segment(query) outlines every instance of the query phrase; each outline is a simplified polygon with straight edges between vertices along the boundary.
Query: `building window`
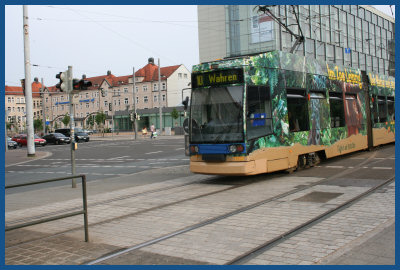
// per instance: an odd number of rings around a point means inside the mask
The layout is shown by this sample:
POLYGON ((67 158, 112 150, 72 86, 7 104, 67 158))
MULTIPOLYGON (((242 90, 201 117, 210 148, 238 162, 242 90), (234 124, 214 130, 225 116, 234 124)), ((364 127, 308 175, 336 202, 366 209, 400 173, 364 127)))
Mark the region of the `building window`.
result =
POLYGON ((184 74, 184 78, 187 78, 187 74, 185 72, 184 74))
POLYGON ((157 103, 157 99, 158 101, 156 94, 153 99, 155 103, 156 101, 157 103))
POLYGON ((162 90, 166 90, 166 83, 164 81, 162 84, 162 90))
POLYGON ((136 97, 136 104, 140 103, 139 102, 139 97, 136 97))
POLYGON ((17 100, 17 103, 20 103, 20 98, 15 99, 17 100))
POLYGON ((86 108, 89 108, 89 103, 86 103, 86 108))
POLYGON ((166 95, 162 95, 162 101, 165 101, 166 99, 166 95))
POLYGON ((129 104, 128 98, 125 98, 124 100, 124 104, 127 105, 129 104))
POLYGON ((138 86, 135 87, 136 91, 137 93, 139 89, 139 87, 138 86))
POLYGON ((8 102, 11 103, 11 97, 8 97, 8 102))
POLYGON ((154 91, 158 91, 158 85, 157 84, 153 84, 153 87, 154 91))
POLYGON ((128 93, 128 88, 124 88, 124 93, 128 93))
POLYGON ((143 87, 143 91, 146 92, 147 90, 147 85, 144 85, 143 87))
POLYGON ((106 101, 104 101, 104 106, 107 106, 108 104, 108 102, 106 101))
POLYGON ((147 103, 148 101, 148 96, 144 96, 144 103, 147 103))
POLYGON ((178 73, 178 78, 182 78, 182 73, 178 73))

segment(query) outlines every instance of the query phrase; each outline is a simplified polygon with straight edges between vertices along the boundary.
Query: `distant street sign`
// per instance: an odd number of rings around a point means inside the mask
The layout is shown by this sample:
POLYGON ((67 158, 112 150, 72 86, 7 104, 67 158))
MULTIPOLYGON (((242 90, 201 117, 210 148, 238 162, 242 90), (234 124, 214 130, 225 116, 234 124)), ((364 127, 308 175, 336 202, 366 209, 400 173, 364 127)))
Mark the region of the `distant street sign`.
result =
POLYGON ((48 125, 50 124, 50 121, 46 121, 45 124, 48 125))
POLYGON ((351 52, 351 48, 345 48, 345 53, 350 54, 351 52))

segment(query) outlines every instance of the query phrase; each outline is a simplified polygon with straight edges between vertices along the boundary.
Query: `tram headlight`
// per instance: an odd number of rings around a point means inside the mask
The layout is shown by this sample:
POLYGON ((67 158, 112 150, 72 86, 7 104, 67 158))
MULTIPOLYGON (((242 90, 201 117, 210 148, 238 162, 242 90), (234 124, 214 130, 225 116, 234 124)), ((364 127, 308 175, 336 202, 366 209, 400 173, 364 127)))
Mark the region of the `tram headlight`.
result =
POLYGON ((236 145, 230 145, 229 147, 229 151, 232 153, 234 153, 238 150, 237 149, 236 145))
POLYGON ((229 152, 234 153, 238 153, 243 152, 244 148, 243 145, 239 144, 237 145, 230 145, 229 148, 229 152))
POLYGON ((199 152, 199 150, 198 146, 196 146, 192 145, 191 147, 190 145, 190 152, 194 154, 195 154, 199 152))

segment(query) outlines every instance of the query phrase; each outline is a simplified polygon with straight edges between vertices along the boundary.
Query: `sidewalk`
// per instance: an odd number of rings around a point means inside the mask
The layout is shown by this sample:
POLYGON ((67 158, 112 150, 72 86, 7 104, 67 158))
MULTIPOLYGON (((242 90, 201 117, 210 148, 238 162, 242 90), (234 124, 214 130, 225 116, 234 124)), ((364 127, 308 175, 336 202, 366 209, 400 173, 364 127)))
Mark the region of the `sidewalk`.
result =
MULTIPOLYGON (((68 235, 59 235, 50 239, 44 240, 37 240, 42 250, 35 250, 37 255, 32 254, 31 259, 20 257, 20 254, 33 252, 31 244, 23 244, 16 247, 10 247, 6 252, 6 264, 77 264, 82 263, 116 250, 120 247, 113 245, 112 241, 101 244, 81 242, 83 237, 68 237, 68 235), (64 254, 63 259, 60 260, 60 254, 64 254)), ((337 265, 395 265, 395 225, 394 218, 382 224, 351 243, 325 258, 320 264, 337 265)), ((27 157, 27 149, 23 149, 11 150, 6 153, 6 167, 15 164, 24 163, 49 156, 51 153, 47 152, 37 151, 34 158, 27 157)), ((21 238, 33 239, 39 236, 36 231, 34 237, 30 231, 28 226, 25 230, 10 231, 6 235, 6 247, 21 238)), ((171 180, 153 185, 166 186, 179 182, 196 181, 205 176, 193 175, 194 176, 171 180)), ((45 188, 45 189, 24 193, 24 196, 36 196, 30 200, 41 199, 47 196, 52 190, 52 188, 45 188)), ((111 202, 115 198, 128 195, 129 188, 126 189, 116 190, 103 193, 111 202)), ((167 262, 173 262, 173 264, 198 264, 198 262, 192 261, 179 261, 177 256, 168 261, 160 264, 170 264, 167 262)), ((91 184, 89 188, 91 193, 104 192, 104 186, 96 184, 91 184)), ((63 204, 59 196, 51 196, 51 201, 48 206, 63 204)), ((76 191, 77 205, 81 204, 80 193, 76 191)), ((147 184, 139 188, 144 190, 148 190, 152 184, 147 184)), ((131 259, 126 258, 126 263, 130 263, 131 259)), ((113 230, 111 221, 109 230, 113 230)), ((110 209, 110 215, 115 211, 110 209)), ((116 217, 115 222, 121 222, 116 217)), ((75 234, 82 235, 81 231, 75 234)), ((92 212, 90 218, 94 218, 92 212)), ((45 231, 41 233, 45 236, 45 231)), ((78 221, 81 222, 80 216, 78 221)))
POLYGON ((39 159, 45 158, 51 156, 52 154, 51 152, 41 151, 35 151, 35 157, 28 157, 28 153, 26 147, 22 148, 14 149, 5 152, 5 167, 12 166, 10 165, 15 165, 24 163, 39 159))

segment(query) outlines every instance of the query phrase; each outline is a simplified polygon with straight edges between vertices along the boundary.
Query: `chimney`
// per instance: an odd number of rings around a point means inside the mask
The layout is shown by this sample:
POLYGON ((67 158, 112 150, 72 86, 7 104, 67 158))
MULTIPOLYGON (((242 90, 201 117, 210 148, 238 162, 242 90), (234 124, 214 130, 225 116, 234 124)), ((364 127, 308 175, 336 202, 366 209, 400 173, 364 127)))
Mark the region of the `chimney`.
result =
POLYGON ((148 63, 150 64, 154 64, 154 59, 155 58, 151 57, 149 58, 148 59, 148 63))
POLYGON ((82 76, 82 79, 86 79, 86 75, 84 73, 82 76))
POLYGON ((107 72, 107 76, 110 76, 111 74, 111 70, 108 70, 107 72))

